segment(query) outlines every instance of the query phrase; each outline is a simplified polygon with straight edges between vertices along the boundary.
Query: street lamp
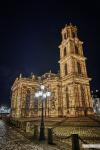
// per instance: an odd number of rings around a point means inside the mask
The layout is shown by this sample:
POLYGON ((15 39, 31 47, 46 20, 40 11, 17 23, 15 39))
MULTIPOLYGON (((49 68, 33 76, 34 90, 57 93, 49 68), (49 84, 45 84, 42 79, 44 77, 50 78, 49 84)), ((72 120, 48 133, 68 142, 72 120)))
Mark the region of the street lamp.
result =
POLYGON ((35 93, 35 97, 41 100, 42 102, 42 107, 41 118, 40 131, 39 140, 41 141, 45 140, 45 132, 44 119, 44 112, 43 101, 46 99, 48 99, 46 98, 51 96, 51 92, 50 92, 46 89, 44 85, 41 85, 39 90, 35 93))

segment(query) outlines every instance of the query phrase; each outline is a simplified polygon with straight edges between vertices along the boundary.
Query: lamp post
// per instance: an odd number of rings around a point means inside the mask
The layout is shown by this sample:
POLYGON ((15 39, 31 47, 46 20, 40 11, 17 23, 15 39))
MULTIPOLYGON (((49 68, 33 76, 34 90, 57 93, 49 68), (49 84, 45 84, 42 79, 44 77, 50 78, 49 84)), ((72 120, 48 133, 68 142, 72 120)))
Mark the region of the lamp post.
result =
POLYGON ((43 101, 47 99, 48 96, 49 98, 51 94, 52 93, 48 91, 44 86, 45 85, 41 85, 39 90, 35 93, 35 97, 41 100, 42 104, 42 108, 41 117, 40 132, 39 139, 41 141, 45 140, 45 132, 44 119, 44 112, 43 101))

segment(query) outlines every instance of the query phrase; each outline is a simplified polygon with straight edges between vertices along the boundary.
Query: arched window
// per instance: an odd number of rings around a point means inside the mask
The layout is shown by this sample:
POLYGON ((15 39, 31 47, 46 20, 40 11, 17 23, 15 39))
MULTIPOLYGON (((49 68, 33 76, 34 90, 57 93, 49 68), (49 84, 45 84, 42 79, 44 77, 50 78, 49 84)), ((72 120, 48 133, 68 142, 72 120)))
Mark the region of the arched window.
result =
POLYGON ((76 37, 75 36, 75 32, 72 32, 72 38, 76 37))
POLYGON ((85 107, 85 91, 83 86, 81 85, 80 84, 81 94, 82 106, 83 107, 85 107))
POLYGON ((65 73, 66 76, 68 74, 67 65, 66 63, 64 67, 65 73))
POLYGON ((68 38, 67 37, 65 32, 64 35, 64 39, 68 38))
POLYGON ((38 101, 36 97, 34 100, 34 112, 37 113, 38 111, 38 101))
POLYGON ((31 91, 27 90, 26 98, 25 109, 26 113, 29 112, 30 106, 30 92, 31 91))
POLYGON ((87 110, 85 100, 86 100, 85 93, 85 87, 82 85, 80 85, 81 93, 81 95, 82 107, 84 111, 84 115, 86 116, 87 114, 87 110))
POLYGON ((66 87, 66 100, 67 108, 69 108, 69 98, 68 87, 66 87))
POLYGON ((79 62, 77 62, 78 73, 81 74, 81 66, 79 62))
POLYGON ((67 53, 66 50, 66 46, 64 49, 64 55, 65 57, 67 53))
POLYGON ((75 54, 79 54, 79 51, 77 46, 75 44, 75 54))
POLYGON ((67 37, 70 37, 70 30, 67 30, 67 37))

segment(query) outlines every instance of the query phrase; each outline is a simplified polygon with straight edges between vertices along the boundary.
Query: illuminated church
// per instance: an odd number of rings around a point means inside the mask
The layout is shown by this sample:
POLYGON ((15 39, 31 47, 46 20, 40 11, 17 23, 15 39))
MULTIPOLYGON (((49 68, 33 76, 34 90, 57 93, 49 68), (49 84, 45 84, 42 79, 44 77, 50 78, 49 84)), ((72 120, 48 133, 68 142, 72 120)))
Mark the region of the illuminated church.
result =
MULTIPOLYGON (((83 42, 78 39, 77 34, 77 28, 71 24, 69 25, 65 25, 61 32, 62 40, 60 46, 59 44, 60 54, 60 58, 59 62, 60 66, 60 72, 57 74, 52 73, 51 71, 41 76, 42 83, 45 87, 49 89, 51 93, 51 96, 44 101, 44 116, 47 117, 72 117, 85 116, 91 114, 93 114, 93 106, 90 91, 90 86, 89 82, 91 79, 87 77, 86 62, 86 57, 84 57, 83 50, 83 42)), ((16 79, 12 87, 11 112, 11 114, 13 118, 35 117, 41 116, 41 106, 42 108, 41 102, 39 99, 35 98, 35 93, 37 90, 39 86, 40 82, 40 77, 33 74, 30 77, 26 78, 21 75, 17 78, 16 79)))

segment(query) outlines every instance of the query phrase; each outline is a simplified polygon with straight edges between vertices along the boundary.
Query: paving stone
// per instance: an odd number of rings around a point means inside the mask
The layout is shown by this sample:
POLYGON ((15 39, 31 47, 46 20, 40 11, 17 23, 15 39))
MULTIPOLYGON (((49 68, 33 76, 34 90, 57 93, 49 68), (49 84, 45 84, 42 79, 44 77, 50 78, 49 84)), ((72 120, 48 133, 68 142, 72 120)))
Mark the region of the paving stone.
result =
POLYGON ((45 143, 43 144, 39 144, 41 143, 36 144, 32 142, 26 138, 18 132, 12 128, 11 127, 7 127, 1 120, 0 123, 0 150, 60 150, 54 146, 54 147, 49 145, 45 143))

